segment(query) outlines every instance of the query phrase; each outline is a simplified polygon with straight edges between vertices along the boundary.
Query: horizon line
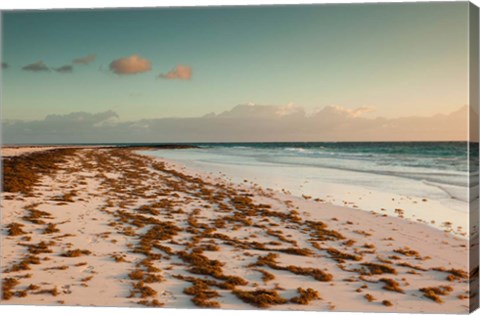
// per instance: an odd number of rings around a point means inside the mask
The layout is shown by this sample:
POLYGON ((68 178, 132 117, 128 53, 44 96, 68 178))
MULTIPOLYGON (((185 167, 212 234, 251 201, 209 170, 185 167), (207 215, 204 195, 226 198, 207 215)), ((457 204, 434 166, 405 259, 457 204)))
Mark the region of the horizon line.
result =
POLYGON ((179 144, 183 145, 188 144, 196 145, 203 144, 278 144, 283 143, 287 144, 310 143, 387 143, 467 143, 478 144, 480 141, 458 140, 413 140, 377 141, 357 141, 351 140, 353 141, 214 141, 190 142, 186 141, 168 142, 85 142, 63 143, 58 142, 52 143, 1 143, 1 147, 17 146, 64 146, 68 145, 73 146, 90 146, 113 145, 136 145, 140 146, 157 145, 172 145, 179 144))

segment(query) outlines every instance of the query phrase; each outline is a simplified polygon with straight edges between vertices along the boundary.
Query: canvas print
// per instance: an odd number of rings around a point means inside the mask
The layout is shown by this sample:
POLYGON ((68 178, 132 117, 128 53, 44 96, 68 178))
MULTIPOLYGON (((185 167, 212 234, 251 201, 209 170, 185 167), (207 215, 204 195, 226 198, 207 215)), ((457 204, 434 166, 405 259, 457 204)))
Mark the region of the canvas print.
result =
POLYGON ((1 304, 22 305, 150 307, 189 309, 208 308, 222 309, 426 313, 468 313, 478 307, 478 8, 467 2, 418 3, 334 4, 115 9, 2 11, 1 16, 2 53, 1 107, 2 111, 1 304))

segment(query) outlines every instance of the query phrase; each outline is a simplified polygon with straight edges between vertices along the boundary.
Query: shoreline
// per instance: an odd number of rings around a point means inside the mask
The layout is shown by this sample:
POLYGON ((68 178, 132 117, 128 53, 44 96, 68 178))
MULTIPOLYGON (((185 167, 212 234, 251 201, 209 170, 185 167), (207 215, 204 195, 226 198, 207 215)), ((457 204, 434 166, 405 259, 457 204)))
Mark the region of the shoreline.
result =
MULTIPOLYGON (((452 209, 448 215, 439 220, 438 213, 434 216, 420 206, 425 200, 377 191, 370 189, 341 184, 330 184, 322 186, 323 198, 313 197, 316 193, 304 183, 299 188, 310 192, 306 194, 298 193, 294 194, 289 190, 278 186, 275 191, 289 195, 303 196, 324 203, 329 203, 336 206, 343 206, 354 209, 406 219, 421 223, 463 238, 468 239, 467 233, 469 229, 468 213, 452 209), (373 192, 377 199, 381 196, 381 202, 368 202, 373 192), (346 195, 339 197, 337 191, 347 191, 346 195), (453 216, 456 211, 457 215, 453 216)), ((212 173, 200 167, 166 158, 157 157, 149 153, 159 150, 178 150, 199 148, 191 145, 179 144, 166 144, 144 145, 127 144, 120 147, 99 145, 74 145, 70 146, 62 145, 49 146, 37 145, 28 145, 2 146, 2 157, 6 158, 36 152, 59 149, 106 149, 119 148, 131 150, 138 154, 162 159, 174 166, 194 175, 207 176, 212 173)), ((237 180, 237 183, 249 184, 257 187, 256 178, 246 180, 237 180)), ((219 176, 232 180, 232 175, 219 172, 219 176)), ((433 200, 434 207, 444 207, 437 201, 433 200)), ((262 187, 275 186, 268 182, 264 182, 262 187)))
POLYGON ((0 149, 2 158, 6 157, 15 156, 37 152, 50 150, 61 149, 90 149, 94 148, 98 149, 121 148, 127 149, 148 150, 173 149, 185 149, 198 148, 192 145, 174 144, 157 144, 145 145, 141 144, 137 145, 133 144, 118 145, 114 144, 108 145, 97 144, 85 145, 81 144, 75 145, 64 145, 61 144, 57 145, 2 145, 0 149))
POLYGON ((263 305, 276 310, 388 311, 389 303, 393 304, 396 312, 423 311, 447 313, 468 312, 468 303, 464 296, 468 294, 467 269, 468 254, 466 241, 422 224, 398 218, 318 202, 247 185, 234 184, 214 176, 197 174, 151 157, 135 154, 135 150, 118 148, 77 148, 56 165, 50 174, 42 174, 32 187, 30 196, 16 193, 3 193, 2 224, 11 230, 15 222, 23 233, 16 235, 2 235, 2 255, 3 280, 12 278, 11 298, 1 304, 49 304, 121 306, 156 306, 180 308, 205 307, 219 307, 227 309, 255 309, 274 298, 276 303, 263 305), (437 303, 421 289, 448 285, 451 290, 438 297, 443 303, 437 303), (316 291, 320 298, 305 299, 299 287, 316 291), (30 283, 39 287, 29 289, 30 283))
MULTIPOLYGON (((442 200, 428 199, 424 197, 416 197, 376 190, 375 188, 362 187, 346 184, 340 184, 321 181, 312 181, 306 180, 296 181, 296 178, 286 177, 288 180, 277 175, 271 176, 268 164, 264 167, 240 166, 225 164, 210 164, 206 161, 198 162, 194 160, 183 159, 184 153, 172 154, 168 151, 157 153, 153 150, 139 153, 148 156, 156 157, 168 162, 172 165, 193 174, 198 174, 202 176, 211 175, 224 178, 232 182, 246 184, 268 188, 280 193, 316 200, 320 202, 380 214, 386 214, 393 217, 398 217, 427 225, 463 238, 468 240, 468 233, 470 229, 468 212, 459 209, 468 209, 468 203, 451 200, 442 200), (437 209, 434 214, 431 209, 437 209), (166 157, 162 156, 167 153, 166 157)), ((297 172, 308 174, 309 168, 282 166, 286 174, 297 172)), ((319 169, 318 172, 332 172, 327 169, 319 169)))

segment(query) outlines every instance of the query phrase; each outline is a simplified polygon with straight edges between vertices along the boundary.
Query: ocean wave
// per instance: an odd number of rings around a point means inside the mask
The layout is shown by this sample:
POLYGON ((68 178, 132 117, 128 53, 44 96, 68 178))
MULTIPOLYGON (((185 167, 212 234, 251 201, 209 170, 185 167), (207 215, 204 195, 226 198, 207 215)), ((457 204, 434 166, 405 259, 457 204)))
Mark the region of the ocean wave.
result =
POLYGON ((210 153, 224 155, 226 159, 241 164, 245 158, 252 163, 258 162, 265 166, 269 164, 280 166, 288 166, 311 167, 345 171, 403 178, 421 181, 465 187, 469 186, 468 179, 468 170, 466 148, 463 144, 442 143, 354 143, 349 144, 317 143, 270 143, 242 144, 227 144, 215 146, 210 153))
POLYGON ((311 154, 315 153, 315 152, 309 149, 299 148, 285 148, 282 150, 292 152, 296 152, 305 154, 306 153, 311 154))
POLYGON ((257 160, 260 162, 293 166, 312 167, 321 168, 360 173, 366 173, 376 175, 398 177, 415 180, 434 182, 439 184, 454 185, 452 186, 464 187, 468 186, 467 173, 462 171, 425 168, 415 167, 417 168, 407 167, 401 164, 388 164, 381 167, 374 161, 368 161, 368 162, 356 160, 349 163, 339 163, 333 159, 329 160, 324 160, 304 158, 293 158, 277 156, 265 156, 262 158, 257 157, 257 160))
POLYGON ((445 184, 441 184, 425 180, 421 181, 426 185, 432 186, 437 188, 443 191, 453 199, 455 199, 466 202, 470 202, 478 198, 478 187, 477 185, 475 189, 469 191, 469 189, 465 189, 465 187, 454 186, 445 184), (472 194, 472 191, 477 192, 472 194))

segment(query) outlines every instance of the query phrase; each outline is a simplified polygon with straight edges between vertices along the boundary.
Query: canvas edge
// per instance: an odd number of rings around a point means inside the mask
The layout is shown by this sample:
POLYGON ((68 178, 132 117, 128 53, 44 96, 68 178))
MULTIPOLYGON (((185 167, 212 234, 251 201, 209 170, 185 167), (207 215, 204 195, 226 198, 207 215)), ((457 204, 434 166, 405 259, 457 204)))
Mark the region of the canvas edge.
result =
MULTIPOLYGON (((479 102, 479 30, 479 8, 473 2, 468 2, 468 78, 469 82, 468 93, 468 101, 470 109, 468 115, 469 133, 468 137, 469 155, 469 183, 479 183, 479 178, 478 170, 479 168, 478 161, 472 154, 472 143, 479 143, 479 115, 480 111, 479 102)), ((479 199, 470 200, 469 209, 469 223, 470 227, 469 250, 469 269, 470 273, 469 282, 469 313, 472 313, 478 309, 480 301, 479 296, 479 245, 480 241, 479 234, 479 199)), ((87 8, 76 8, 60 9, 52 8, 50 9, 0 9, 0 62, 3 62, 3 17, 5 13, 24 12, 32 12, 44 10, 55 11, 88 11, 93 9, 87 8)), ((174 9, 198 8, 198 6, 171 6, 161 7, 157 6, 140 8, 136 7, 115 7, 93 8, 99 10, 174 9)), ((3 122, 2 112, 3 106, 3 84, 2 79, 3 75, 3 71, 0 67, 0 122, 3 122)), ((300 4, 305 6, 314 5, 335 5, 355 4, 353 3, 317 3, 313 2, 309 4, 300 4)), ((243 5, 233 6, 200 6, 200 8, 228 8, 243 7, 243 5)), ((3 145, 3 123, 0 123, 0 146, 3 145)), ((260 4, 259 6, 280 6, 277 4, 260 4)), ((470 185, 470 195, 473 189, 479 189, 479 187, 470 185)), ((382 2, 385 4, 398 4, 398 2, 382 2)), ((429 3, 437 1, 420 1, 419 3, 429 3)), ((0 171, 0 189, 3 182, 1 178, 2 175, 0 171)), ((360 3, 363 4, 378 4, 382 1, 373 3, 360 3)), ((298 4, 287 4, 283 6, 294 6, 298 4)), ((456 1, 446 1, 442 3, 458 2, 456 1)), ((1 256, 0 258, 0 269, 2 265, 1 256)), ((1 158, 0 160, 0 169, 2 169, 1 158)), ((2 221, 1 212, 0 214, 0 224, 2 221)), ((329 313, 340 313, 334 311, 329 313)), ((192 310, 186 308, 182 310, 192 310)), ((409 3, 404 1, 402 4, 409 3)))
POLYGON ((470 2, 468 8, 468 28, 468 41, 469 45, 468 49, 469 85, 468 93, 469 112, 469 133, 468 137, 469 141, 469 180, 470 194, 473 194, 470 199, 469 210, 469 224, 470 228, 469 249, 469 269, 470 273, 469 284, 469 312, 471 313, 479 308, 479 234, 478 226, 479 218, 479 207, 478 190, 478 180, 479 176, 478 171, 478 151, 475 155, 473 150, 478 150, 479 128, 479 29, 479 8, 470 2))

